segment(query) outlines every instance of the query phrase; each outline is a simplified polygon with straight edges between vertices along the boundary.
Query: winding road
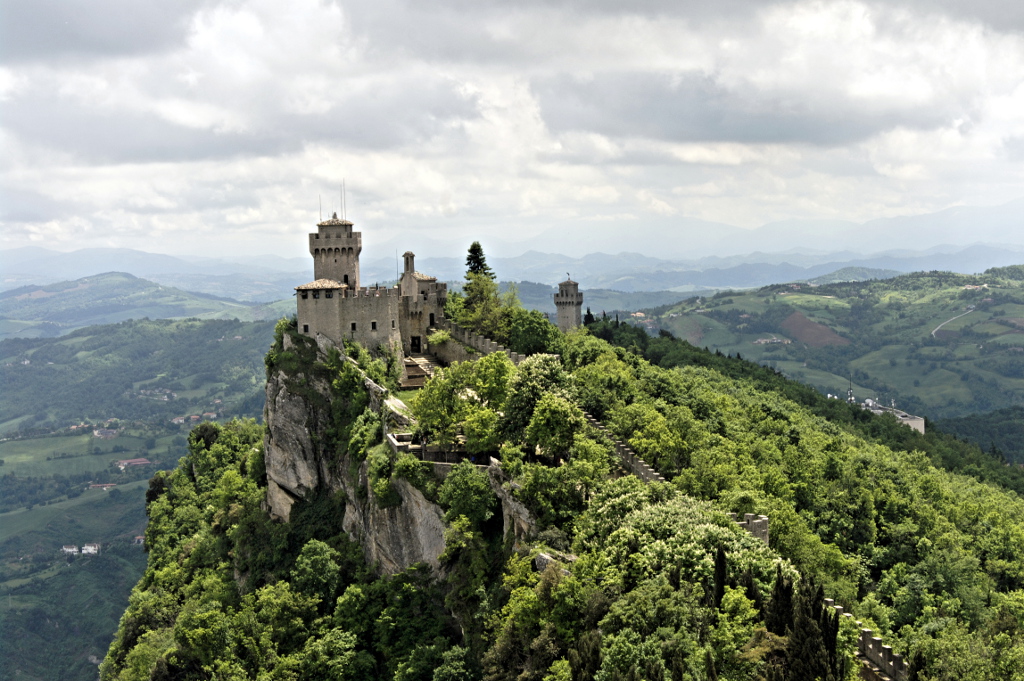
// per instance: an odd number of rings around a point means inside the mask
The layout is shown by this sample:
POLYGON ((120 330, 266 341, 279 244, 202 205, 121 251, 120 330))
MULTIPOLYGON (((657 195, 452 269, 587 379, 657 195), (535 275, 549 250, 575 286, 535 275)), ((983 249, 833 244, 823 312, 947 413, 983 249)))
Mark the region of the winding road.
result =
POLYGON ((940 330, 943 326, 953 321, 969 314, 976 310, 972 309, 966 312, 959 315, 953 317, 939 324, 936 328, 931 331, 931 336, 935 337, 936 332, 940 330))

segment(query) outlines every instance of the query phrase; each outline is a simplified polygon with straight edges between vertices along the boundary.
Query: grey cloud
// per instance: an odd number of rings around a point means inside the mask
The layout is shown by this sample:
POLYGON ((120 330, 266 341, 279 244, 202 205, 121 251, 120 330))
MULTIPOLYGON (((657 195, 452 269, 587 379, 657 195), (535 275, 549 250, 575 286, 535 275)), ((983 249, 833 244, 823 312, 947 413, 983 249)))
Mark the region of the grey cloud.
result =
POLYGON ((207 0, 178 0, 158 2, 135 0, 4 0, 0 16, 0 61, 7 62, 39 60, 52 61, 64 57, 136 55, 163 51, 182 42, 187 34, 191 17, 207 0))
POLYGON ((1003 140, 1003 150, 1009 160, 1016 162, 1024 161, 1024 137, 1018 136, 1014 137, 1009 137, 1003 140))
POLYGON ((258 123, 252 132, 219 132, 176 125, 153 114, 125 109, 101 110, 61 99, 48 92, 36 91, 13 100, 5 105, 4 128, 21 140, 38 147, 68 153, 80 159, 102 163, 200 160, 278 154, 299 149, 305 144, 321 141, 338 141, 359 149, 390 148, 425 140, 448 128, 451 122, 476 115, 475 101, 457 91, 455 84, 439 79, 414 82, 394 82, 365 96, 355 96, 324 114, 292 114, 278 110, 273 102, 255 103, 267 109, 252 116, 258 123))
POLYGON ((8 187, 0 187, 0 222, 11 223, 30 223, 45 222, 69 214, 73 214, 72 208, 68 202, 51 198, 32 190, 16 189, 8 187))
MULTIPOLYGON (((520 0, 512 5, 504 0, 437 0, 427 3, 410 0, 378 0, 374 2, 348 3, 343 7, 355 33, 368 37, 373 50, 383 54, 410 54, 429 59, 452 60, 473 60, 479 63, 514 63, 521 67, 535 61, 543 63, 545 56, 537 45, 514 40, 504 41, 494 38, 481 29, 483 25, 517 21, 525 16, 527 22, 559 21, 568 27, 596 17, 645 17, 651 19, 668 18, 684 21, 703 30, 741 36, 748 30, 756 30, 758 15, 774 6, 801 4, 782 0, 649 0, 625 3, 620 0, 592 0, 584 4, 574 0, 520 0)), ((934 14, 983 23, 998 31, 1024 30, 1024 3, 1008 0, 863 0, 879 10, 875 18, 880 21, 894 8, 907 8, 916 16, 934 14)), ((551 44, 550 52, 557 53, 562 46, 551 44)))
POLYGON ((954 18, 981 22, 998 31, 1009 31, 1020 32, 1024 31, 1024 4, 1018 0, 900 0, 896 2, 882 1, 873 3, 882 8, 905 7, 924 13, 938 13, 954 18))
POLYGON ((539 100, 544 120, 553 131, 590 131, 612 136, 635 136, 679 142, 725 141, 751 143, 783 143, 800 142, 821 145, 836 145, 854 142, 897 125, 927 128, 943 123, 948 117, 934 107, 909 111, 864 111, 845 101, 830 101, 824 93, 774 93, 724 88, 712 76, 692 72, 678 75, 642 73, 600 74, 587 81, 564 75, 534 81, 533 88, 539 100))

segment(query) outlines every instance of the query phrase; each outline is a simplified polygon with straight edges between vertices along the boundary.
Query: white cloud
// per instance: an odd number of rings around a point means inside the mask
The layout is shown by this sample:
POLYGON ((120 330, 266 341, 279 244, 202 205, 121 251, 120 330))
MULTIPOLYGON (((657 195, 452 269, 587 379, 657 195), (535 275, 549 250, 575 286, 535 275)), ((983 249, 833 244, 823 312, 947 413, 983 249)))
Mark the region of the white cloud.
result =
POLYGON ((329 209, 343 177, 350 188, 349 216, 380 244, 400 239, 469 241, 481 231, 515 241, 596 224, 692 217, 747 226, 788 218, 867 219, 968 203, 991 204, 1019 197, 1024 176, 1024 34, 994 27, 995 5, 945 7, 842 1, 769 4, 737 1, 686 9, 681 3, 650 3, 624 11, 613 2, 589 8, 573 3, 437 3, 234 0, 230 3, 198 3, 172 16, 154 10, 143 26, 153 34, 151 50, 120 27, 90 21, 88 35, 69 52, 34 51, 26 40, 0 70, 4 158, 0 163, 2 243, 11 246, 41 239, 66 249, 101 243, 180 252, 202 247, 245 253, 302 253, 302 235, 316 218, 318 194, 329 209))

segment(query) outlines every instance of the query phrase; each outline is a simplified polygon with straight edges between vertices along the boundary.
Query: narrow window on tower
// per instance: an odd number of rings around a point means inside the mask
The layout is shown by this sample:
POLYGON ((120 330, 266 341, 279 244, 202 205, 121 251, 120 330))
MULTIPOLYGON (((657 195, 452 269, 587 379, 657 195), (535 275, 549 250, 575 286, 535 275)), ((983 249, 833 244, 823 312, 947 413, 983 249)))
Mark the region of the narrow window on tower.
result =
POLYGON ((351 331, 354 332, 356 331, 356 324, 357 323, 353 322, 351 324, 351 331))

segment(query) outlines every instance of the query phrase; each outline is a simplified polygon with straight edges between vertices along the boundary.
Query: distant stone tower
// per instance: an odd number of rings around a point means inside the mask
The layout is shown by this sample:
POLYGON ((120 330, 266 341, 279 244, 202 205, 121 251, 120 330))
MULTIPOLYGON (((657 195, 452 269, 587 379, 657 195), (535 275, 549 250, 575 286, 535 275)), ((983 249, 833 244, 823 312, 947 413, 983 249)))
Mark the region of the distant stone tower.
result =
POLYGON ((329 219, 318 223, 318 232, 309 234, 309 251, 314 260, 314 280, 326 279, 333 280, 346 285, 352 289, 359 288, 359 258, 361 251, 361 233, 353 231, 353 223, 339 218, 336 213, 329 219))
POLYGON ((581 326, 581 311, 583 300, 583 295, 578 289, 579 284, 569 278, 565 281, 560 283, 558 292, 553 296, 557 311, 557 325, 562 332, 567 332, 574 328, 581 326))

